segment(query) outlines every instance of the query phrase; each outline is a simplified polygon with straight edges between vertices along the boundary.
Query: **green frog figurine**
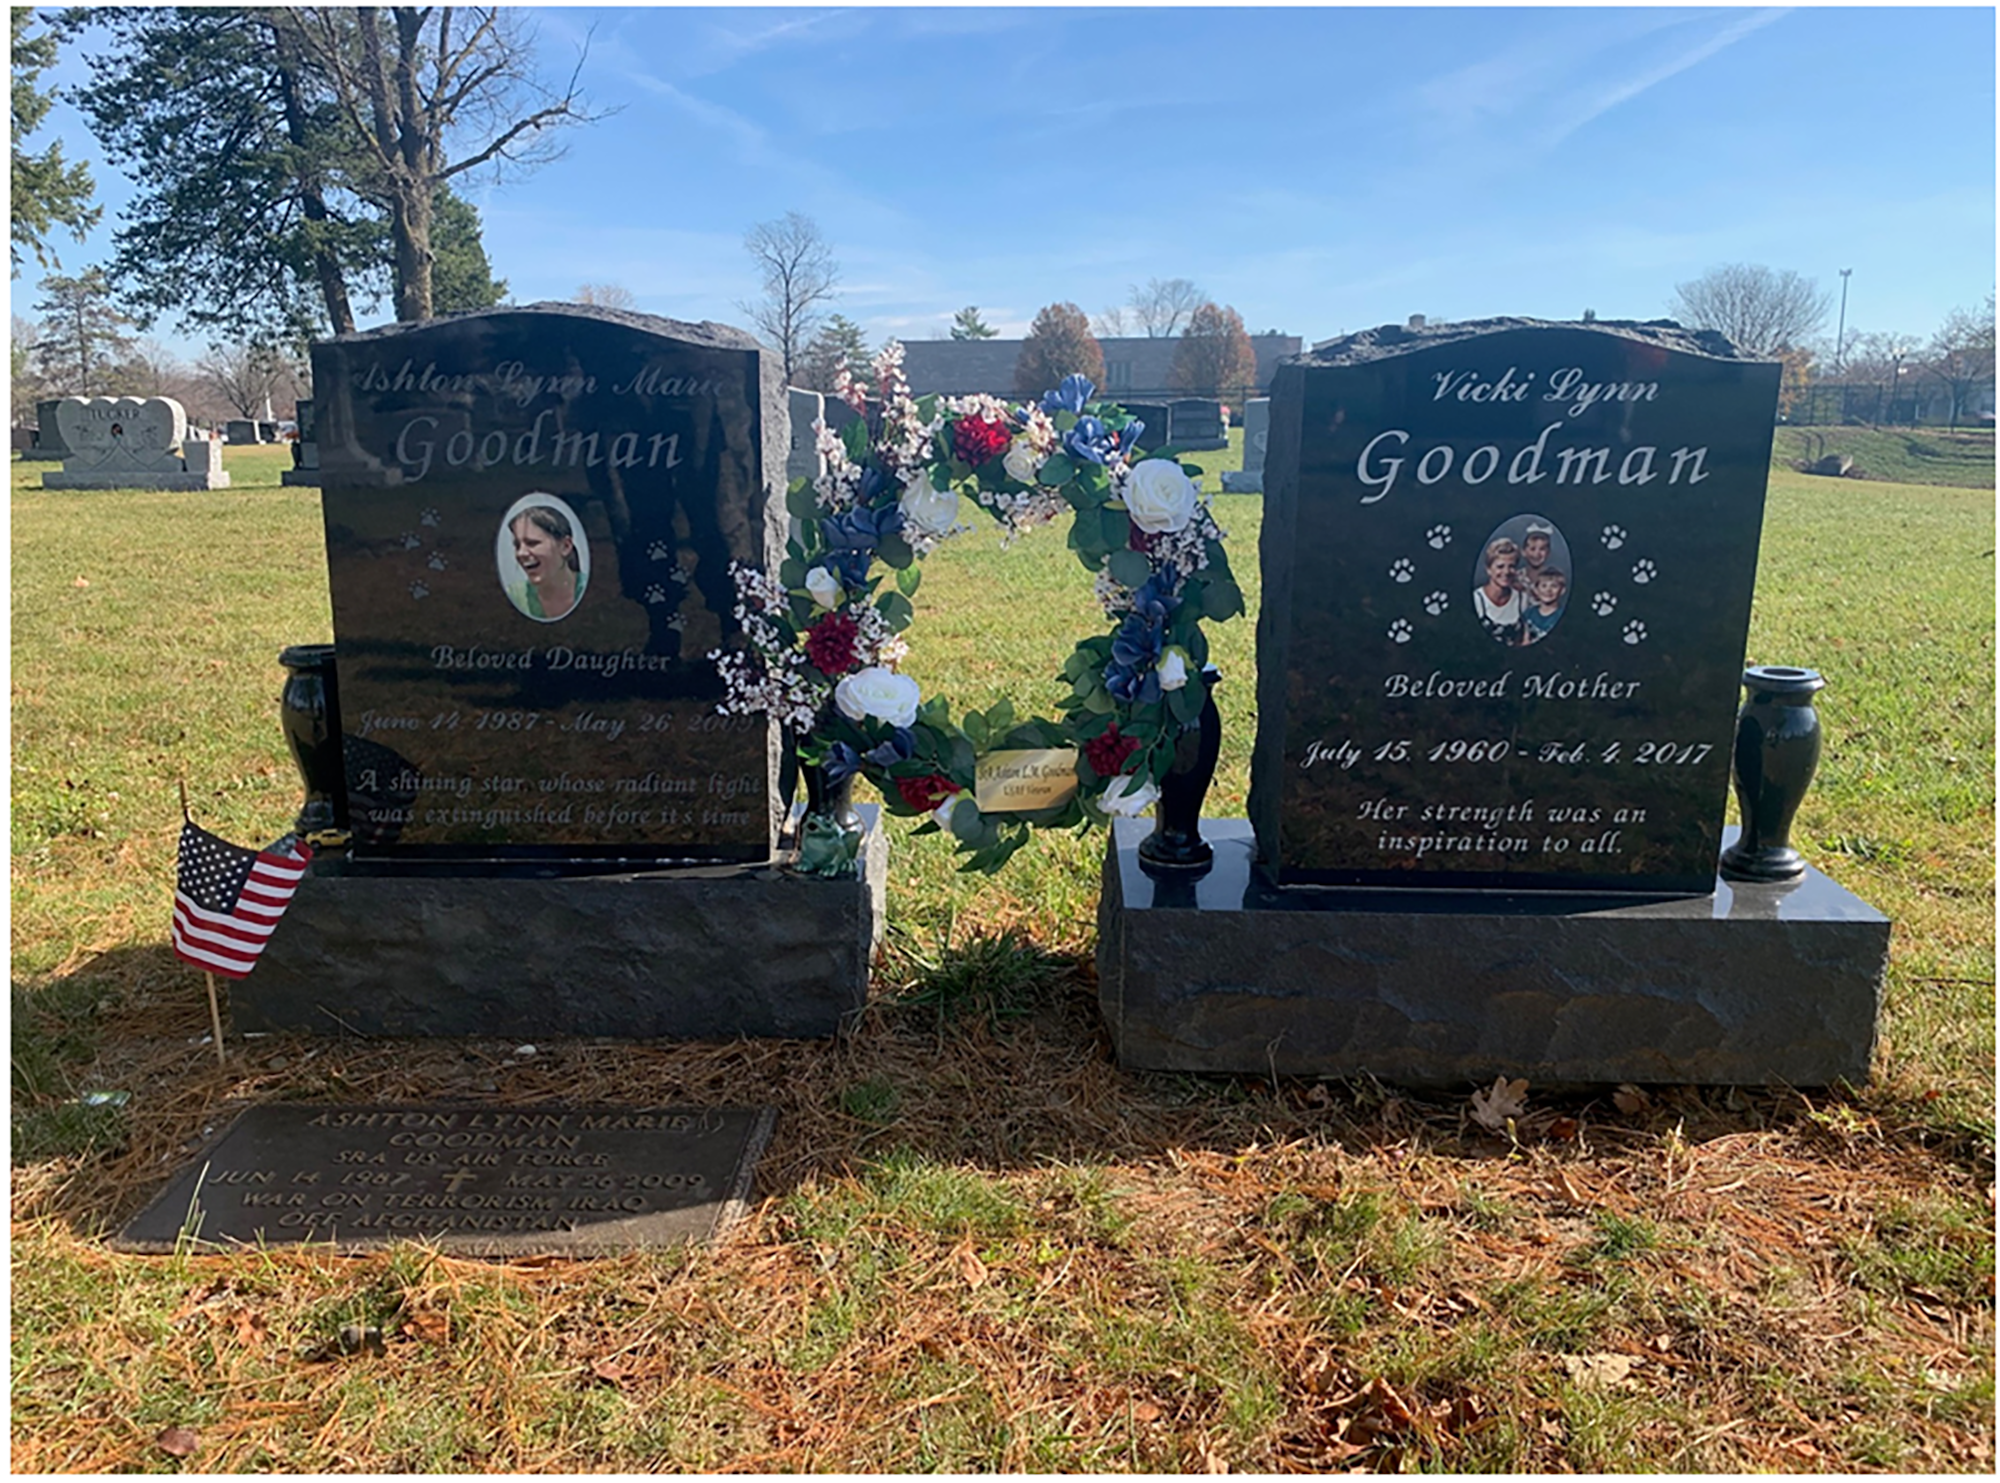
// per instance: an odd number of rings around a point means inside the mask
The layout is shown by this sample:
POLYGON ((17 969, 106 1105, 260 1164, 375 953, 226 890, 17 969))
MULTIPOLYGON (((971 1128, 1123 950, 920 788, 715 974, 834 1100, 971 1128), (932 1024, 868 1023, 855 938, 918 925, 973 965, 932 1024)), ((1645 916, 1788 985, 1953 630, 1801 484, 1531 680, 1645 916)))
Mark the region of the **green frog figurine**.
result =
POLYGON ((843 828, 835 817, 824 814, 807 814, 801 822, 797 864, 793 867, 798 874, 830 879, 847 879, 856 877, 861 834, 859 830, 843 828))

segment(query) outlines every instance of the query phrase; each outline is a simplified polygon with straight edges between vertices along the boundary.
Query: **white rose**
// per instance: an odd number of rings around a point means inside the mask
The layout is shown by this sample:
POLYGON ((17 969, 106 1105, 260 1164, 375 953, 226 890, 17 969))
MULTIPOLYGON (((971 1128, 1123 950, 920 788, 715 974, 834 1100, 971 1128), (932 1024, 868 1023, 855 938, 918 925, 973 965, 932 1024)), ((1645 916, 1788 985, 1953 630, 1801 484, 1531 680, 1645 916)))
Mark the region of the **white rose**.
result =
POLYGON ((1161 689, 1168 691, 1176 690, 1186 685, 1188 676, 1187 652, 1179 646, 1168 646, 1164 651, 1156 667, 1161 689))
POLYGON ((1036 450, 1031 439, 1024 433, 1013 440, 1003 458, 1003 467, 1009 477, 1026 484, 1035 484, 1043 460, 1036 450))
POLYGON ((1148 459, 1134 466, 1125 481, 1124 502, 1133 524, 1152 535, 1181 531, 1193 517, 1198 503, 1196 486, 1172 459, 1148 459))
POLYGON ((839 606, 845 597, 844 589, 836 577, 823 566, 815 566, 807 573, 804 586, 816 604, 822 609, 831 610, 839 606))
POLYGON ((958 497, 955 491, 934 489, 928 471, 919 471, 907 481, 899 502, 899 507, 908 525, 921 533, 937 536, 945 535, 953 528, 958 512, 958 497))
POLYGON ((1136 775, 1126 774, 1112 779, 1097 801, 1105 813, 1126 817, 1136 817, 1152 806, 1160 795, 1159 787, 1149 782, 1143 782, 1136 775))
POLYGON ((839 682, 834 691, 834 701, 844 715, 857 722, 870 716, 897 728, 914 725, 921 691, 915 681, 878 666, 872 666, 851 674, 839 682))

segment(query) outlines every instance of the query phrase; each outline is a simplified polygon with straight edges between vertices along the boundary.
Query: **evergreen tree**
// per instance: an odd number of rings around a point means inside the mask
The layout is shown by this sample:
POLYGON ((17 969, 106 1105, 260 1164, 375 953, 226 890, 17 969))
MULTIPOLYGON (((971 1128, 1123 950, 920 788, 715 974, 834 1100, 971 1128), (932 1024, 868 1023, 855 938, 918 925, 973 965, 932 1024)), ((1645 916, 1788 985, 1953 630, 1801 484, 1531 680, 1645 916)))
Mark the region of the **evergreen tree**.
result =
POLYGON ((977 305, 969 305, 957 312, 950 330, 951 338, 955 341, 968 341, 989 339, 997 336, 997 332, 982 320, 977 305))
POLYGON ((1177 346, 1169 375, 1170 388, 1193 396, 1214 397, 1240 404, 1257 384, 1256 355, 1239 314, 1232 308, 1205 302, 1194 310, 1177 346))
POLYGON ((502 302, 508 294, 507 281, 494 279, 482 239, 482 223, 477 208, 446 186, 440 186, 434 208, 433 239, 436 256, 432 272, 433 313, 444 314, 490 308, 502 302))
POLYGON ((1074 303, 1062 302, 1046 306, 1036 315, 1016 363, 1013 388, 1018 396, 1035 397, 1057 386, 1068 374, 1081 373, 1101 388, 1104 381, 1104 362, 1101 348, 1091 332, 1088 316, 1074 303))
POLYGON ((12 79, 11 102, 11 186, 10 277, 18 277, 24 249, 32 252, 40 266, 59 265, 46 243, 52 227, 63 226, 80 242, 100 217, 102 209, 88 205, 94 187, 86 163, 65 163, 60 140, 38 154, 30 154, 23 143, 39 126, 54 99, 36 87, 40 74, 55 63, 57 42, 54 33, 28 34, 35 15, 29 6, 11 9, 12 79))
POLYGON ((377 211, 336 184, 352 168, 358 144, 280 11, 228 7, 105 7, 69 12, 75 26, 101 28, 105 45, 89 56, 93 80, 76 98, 111 160, 131 173, 139 188, 118 232, 108 276, 145 323, 166 312, 228 338, 277 337, 299 341, 326 327, 343 334, 355 329, 351 294, 372 305, 386 287, 384 229, 377 211))
POLYGON ((127 331, 133 322, 114 307, 110 287, 102 270, 94 267, 74 276, 50 275, 39 282, 44 297, 34 306, 42 318, 35 354, 36 366, 51 396, 101 396, 121 391, 119 368, 133 355, 135 340, 127 331))
POLYGON ((870 356, 862 328, 837 312, 828 318, 806 346, 799 360, 797 371, 800 379, 792 383, 803 388, 830 393, 835 391, 838 371, 844 365, 852 377, 866 379, 870 373, 870 356))

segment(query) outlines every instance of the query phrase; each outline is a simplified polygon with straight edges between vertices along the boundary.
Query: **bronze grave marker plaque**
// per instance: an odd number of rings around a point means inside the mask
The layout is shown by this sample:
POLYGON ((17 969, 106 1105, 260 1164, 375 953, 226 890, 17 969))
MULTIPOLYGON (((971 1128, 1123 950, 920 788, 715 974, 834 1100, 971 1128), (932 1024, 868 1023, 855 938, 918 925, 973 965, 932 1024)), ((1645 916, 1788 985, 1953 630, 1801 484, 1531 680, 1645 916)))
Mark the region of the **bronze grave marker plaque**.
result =
POLYGON ((565 1106, 335 1106, 286 1104, 253 1107, 242 1114, 130 1223, 114 1244, 126 1250, 169 1251, 183 1238, 202 1248, 315 1241, 353 1250, 401 1240, 435 1240, 444 1251, 465 1255, 595 1254, 713 1239, 741 1211, 776 1116, 772 1108, 565 1106))

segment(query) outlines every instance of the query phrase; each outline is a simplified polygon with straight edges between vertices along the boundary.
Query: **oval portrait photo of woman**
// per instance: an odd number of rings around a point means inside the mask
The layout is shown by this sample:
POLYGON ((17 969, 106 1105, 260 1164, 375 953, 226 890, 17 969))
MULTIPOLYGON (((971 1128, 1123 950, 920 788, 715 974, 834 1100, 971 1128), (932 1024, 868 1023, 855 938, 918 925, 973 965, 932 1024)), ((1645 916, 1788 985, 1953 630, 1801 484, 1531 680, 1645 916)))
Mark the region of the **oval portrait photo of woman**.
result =
POLYGON ((1572 584, 1570 547, 1553 523, 1538 515, 1520 514, 1500 523, 1486 538, 1475 566, 1471 610, 1486 632, 1498 642, 1511 647, 1525 647, 1548 637, 1565 611, 1572 584))
POLYGON ((564 500, 546 493, 530 493, 514 503, 504 518, 496 539, 496 564, 502 587, 513 606, 524 615, 541 622, 557 622, 574 612, 585 592, 591 569, 589 547, 578 516, 564 500))

